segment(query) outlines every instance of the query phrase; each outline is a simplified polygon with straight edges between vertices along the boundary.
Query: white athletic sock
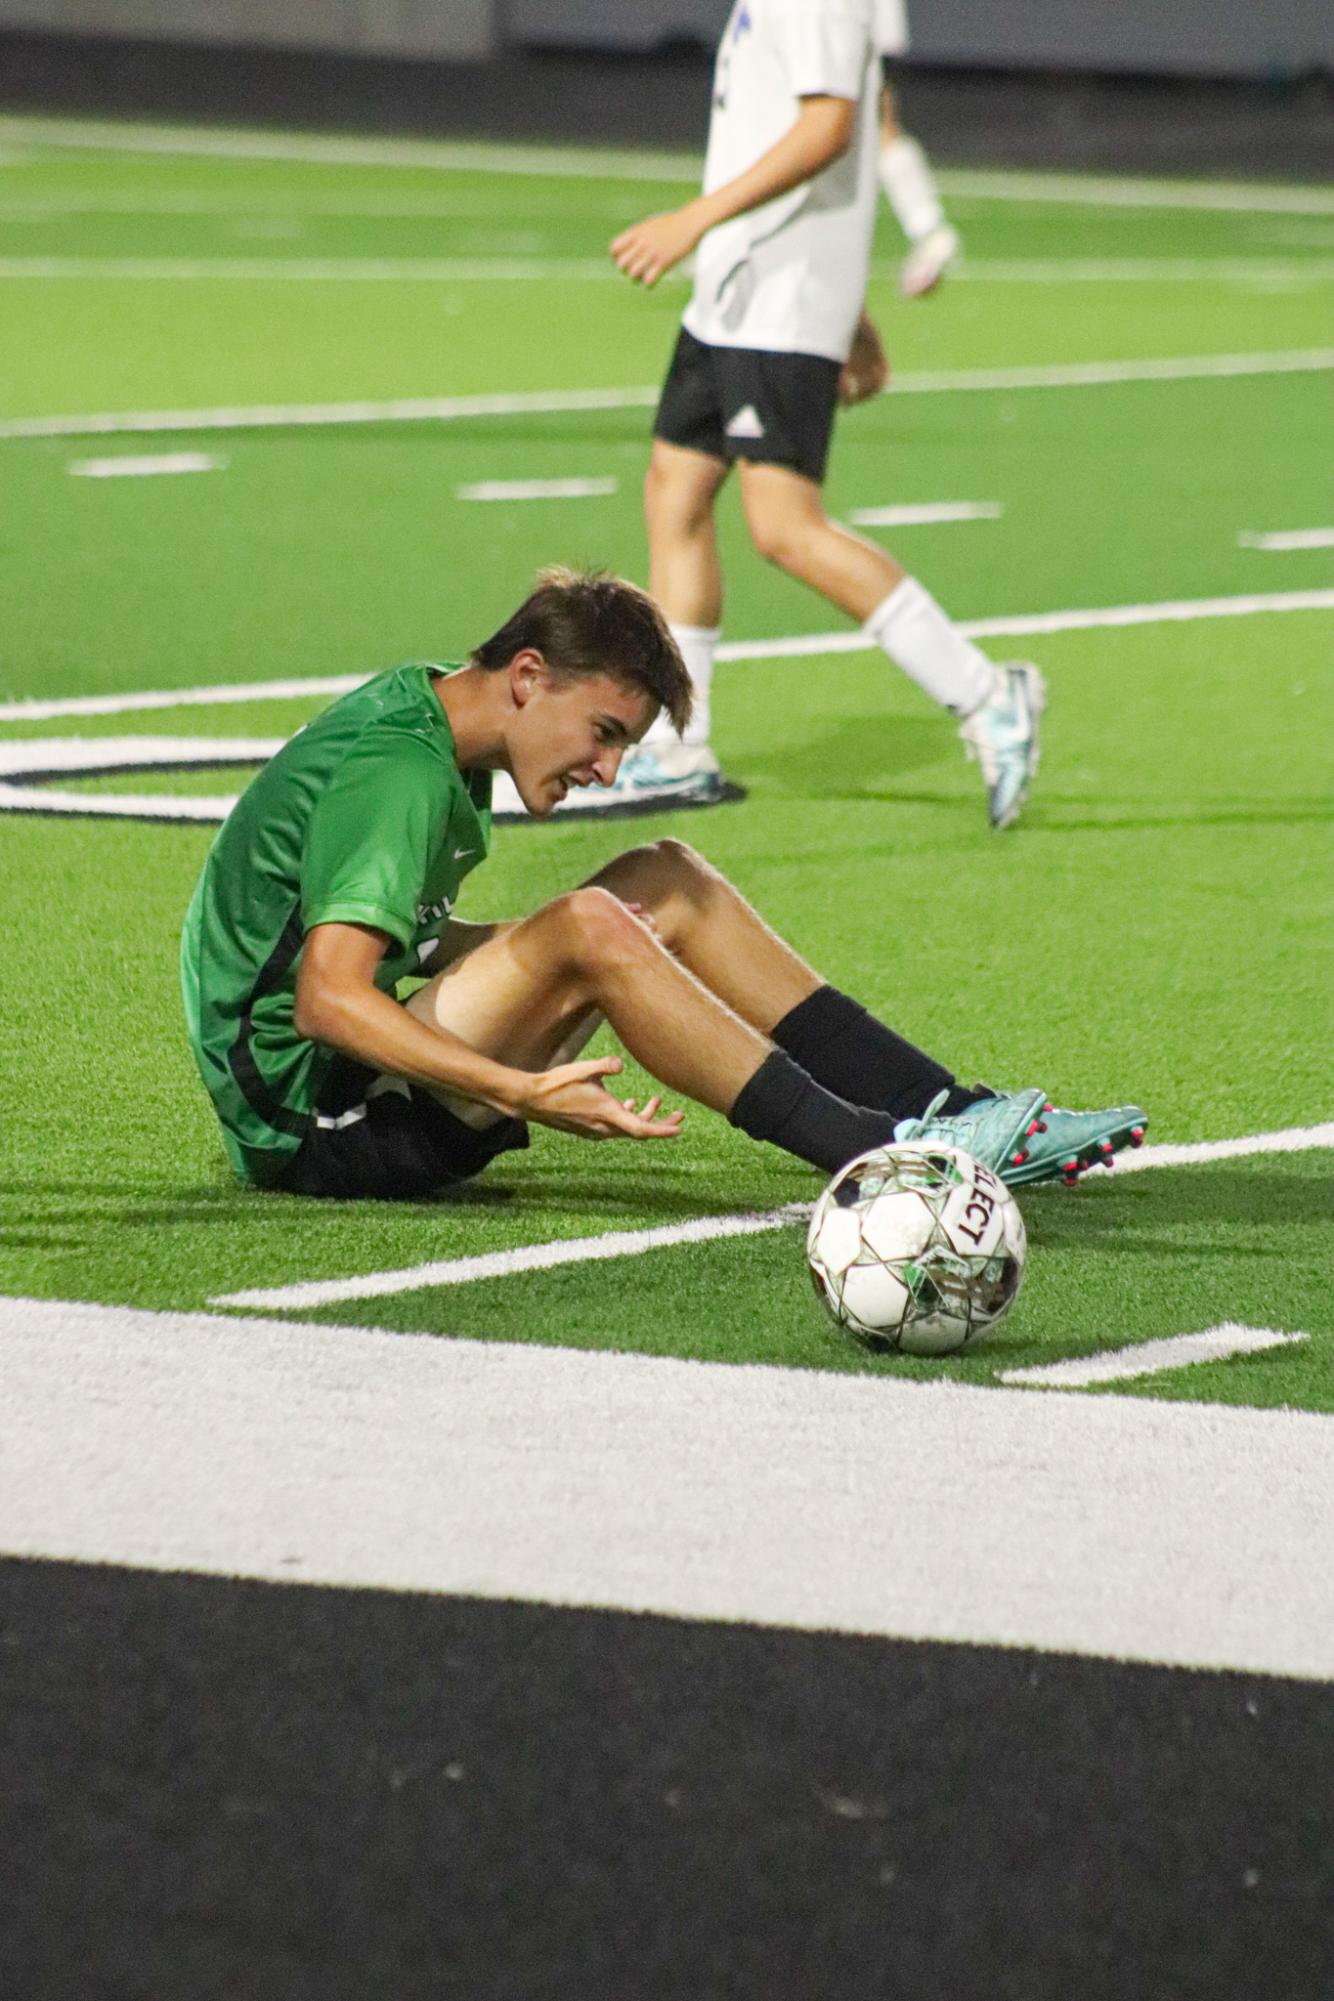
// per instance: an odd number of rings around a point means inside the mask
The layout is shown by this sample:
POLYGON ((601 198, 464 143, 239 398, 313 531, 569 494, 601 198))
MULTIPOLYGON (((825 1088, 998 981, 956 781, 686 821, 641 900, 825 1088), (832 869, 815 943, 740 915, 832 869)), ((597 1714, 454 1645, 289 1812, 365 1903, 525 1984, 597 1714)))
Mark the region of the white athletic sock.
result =
POLYGON ((936 702, 953 710, 960 717, 968 716, 992 695, 997 685, 997 670, 991 661, 961 633, 925 587, 907 575, 869 617, 864 628, 867 635, 936 702))
POLYGON ((932 171, 920 144, 910 135, 902 134, 879 152, 879 177, 886 196, 906 237, 914 244, 944 224, 945 217, 932 171))
MULTIPOLYGON (((691 680, 694 700, 691 720, 681 740, 689 747, 702 747, 709 743, 711 723, 711 688, 716 648, 720 637, 720 628, 686 626, 669 621, 669 629, 680 651, 691 680)), ((661 711, 643 740, 648 745, 676 744, 677 740, 675 729, 666 711, 661 711)))

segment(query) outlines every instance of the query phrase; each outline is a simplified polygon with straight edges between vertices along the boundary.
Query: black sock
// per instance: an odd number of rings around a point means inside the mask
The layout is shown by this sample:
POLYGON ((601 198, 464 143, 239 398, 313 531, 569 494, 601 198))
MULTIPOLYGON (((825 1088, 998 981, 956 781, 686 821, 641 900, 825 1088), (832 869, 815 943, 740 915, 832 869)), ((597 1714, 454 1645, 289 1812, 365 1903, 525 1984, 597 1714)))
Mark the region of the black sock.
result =
POLYGON ((847 1102, 815 1081, 784 1050, 774 1048, 743 1087, 728 1116, 732 1124, 756 1139, 772 1142, 830 1175, 859 1153, 892 1142, 895 1122, 891 1115, 847 1102))
POLYGON ((921 1116, 940 1090, 950 1093, 940 1113, 949 1117, 990 1094, 957 1085, 952 1073, 895 1033, 847 995, 826 984, 794 1008, 773 1029, 771 1038, 824 1088, 859 1105, 887 1110, 897 1119, 921 1116))

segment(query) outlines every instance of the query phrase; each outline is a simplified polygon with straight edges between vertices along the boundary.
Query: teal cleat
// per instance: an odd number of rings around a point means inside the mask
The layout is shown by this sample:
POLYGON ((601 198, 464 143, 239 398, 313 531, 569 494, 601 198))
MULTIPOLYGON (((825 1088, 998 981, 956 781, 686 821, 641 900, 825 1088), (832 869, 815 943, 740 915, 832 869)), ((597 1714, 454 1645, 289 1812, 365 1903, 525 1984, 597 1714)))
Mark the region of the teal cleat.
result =
POLYGON ((1003 1180, 1011 1179, 1017 1159, 1025 1159, 1029 1136, 1036 1132, 1047 1103, 1046 1092, 1035 1088, 1027 1091, 992 1094, 953 1116, 934 1116, 949 1094, 940 1091, 921 1118, 902 1120, 894 1128, 894 1142, 937 1142, 960 1148, 980 1161, 1003 1180))
POLYGON ((1148 1123, 1146 1114, 1135 1105, 1084 1113, 1053 1108, 1043 1091, 993 1094, 954 1116, 934 1116, 947 1094, 940 1092, 921 1119, 900 1121, 895 1130, 895 1142, 938 1142, 959 1147, 981 1161, 1009 1186, 1027 1186, 1059 1178, 1072 1186, 1083 1172, 1099 1163, 1111 1167, 1114 1154, 1125 1146, 1140 1146, 1148 1123))
POLYGON ((1039 760, 1039 725, 1046 701, 1046 684, 1036 667, 1025 662, 998 667, 996 692, 963 722, 958 730, 969 756, 979 760, 988 795, 988 809, 991 825, 999 831, 1010 826, 1018 818, 1039 760))
POLYGON ((1008 1170, 1001 1170, 1001 1177, 1012 1186, 1030 1185, 1060 1177, 1068 1187, 1075 1184, 1082 1173, 1099 1164, 1112 1167, 1115 1153, 1128 1146, 1137 1148, 1142 1144, 1149 1120, 1141 1108, 1131 1105, 1089 1112, 1078 1112, 1057 1108, 1048 1103, 1043 1106, 1036 1129, 1026 1138, 1024 1158, 1013 1160, 1008 1170))

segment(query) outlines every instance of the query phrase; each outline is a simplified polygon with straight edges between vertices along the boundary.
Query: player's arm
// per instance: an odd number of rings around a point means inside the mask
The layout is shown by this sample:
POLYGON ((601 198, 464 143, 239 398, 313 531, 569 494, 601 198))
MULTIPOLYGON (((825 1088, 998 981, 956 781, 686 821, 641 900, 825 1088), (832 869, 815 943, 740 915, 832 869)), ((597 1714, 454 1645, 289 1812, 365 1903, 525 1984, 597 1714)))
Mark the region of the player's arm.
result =
POLYGON ((627 276, 649 287, 695 249, 707 230, 756 208, 815 177, 847 151, 853 137, 857 106, 852 100, 834 95, 803 96, 797 119, 781 139, 744 172, 711 193, 696 198, 679 209, 649 217, 616 236, 610 247, 612 258, 627 276))
POLYGON ((585 1137, 671 1137, 679 1130, 680 1117, 655 1118, 657 1100, 651 1099, 641 1112, 609 1095, 600 1080, 622 1068, 615 1057, 579 1061, 537 1074, 518 1070, 487 1057, 442 1028, 428 1026, 374 985, 374 974, 391 941, 385 932, 357 924, 330 922, 313 926, 306 936, 295 991, 294 1026, 300 1036, 337 1050, 370 1067, 483 1104, 505 1116, 536 1120, 585 1137))

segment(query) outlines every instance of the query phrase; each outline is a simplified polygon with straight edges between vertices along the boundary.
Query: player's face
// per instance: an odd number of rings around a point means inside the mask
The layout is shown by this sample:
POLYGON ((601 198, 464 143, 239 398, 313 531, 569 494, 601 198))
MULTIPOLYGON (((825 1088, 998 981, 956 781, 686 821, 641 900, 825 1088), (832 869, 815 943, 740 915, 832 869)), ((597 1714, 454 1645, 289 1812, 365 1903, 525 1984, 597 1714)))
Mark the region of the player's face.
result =
POLYGON ((583 676, 562 680, 544 670, 533 682, 509 736, 512 776, 528 810, 539 817, 551 813, 573 787, 612 783, 625 750, 642 736, 655 713, 650 699, 610 676, 583 676))

